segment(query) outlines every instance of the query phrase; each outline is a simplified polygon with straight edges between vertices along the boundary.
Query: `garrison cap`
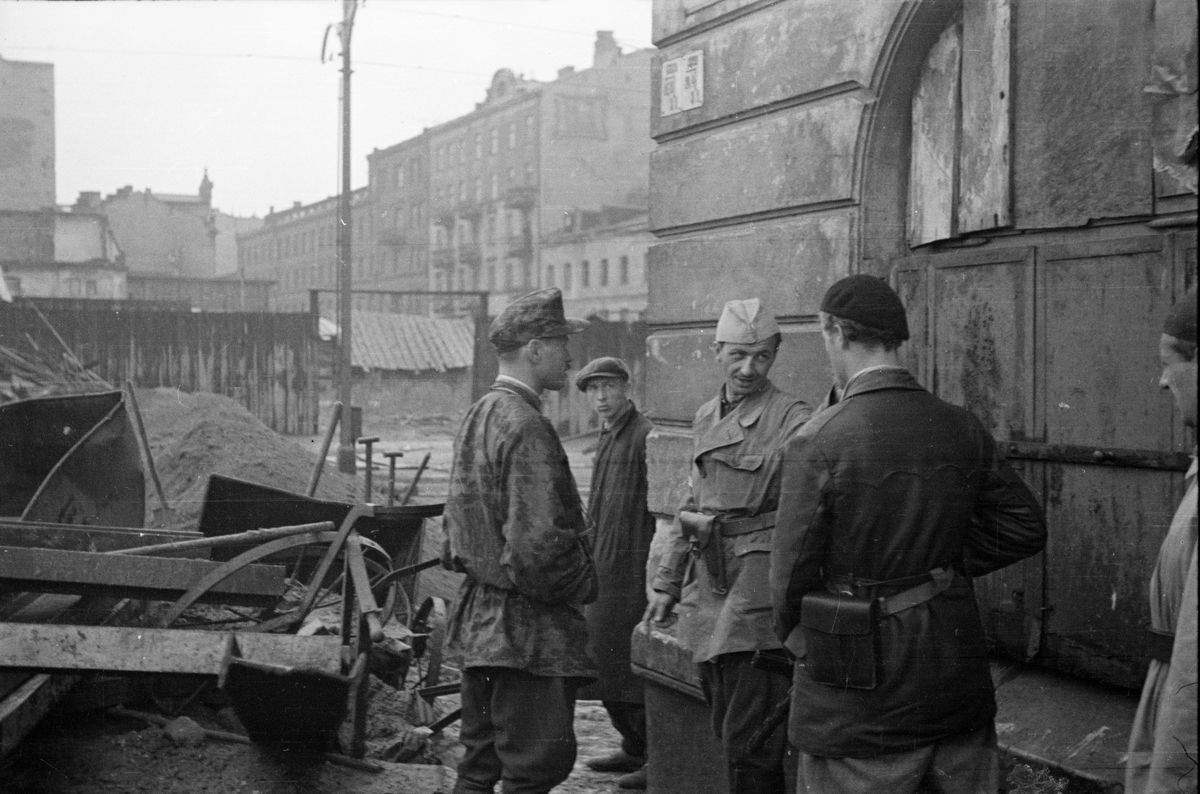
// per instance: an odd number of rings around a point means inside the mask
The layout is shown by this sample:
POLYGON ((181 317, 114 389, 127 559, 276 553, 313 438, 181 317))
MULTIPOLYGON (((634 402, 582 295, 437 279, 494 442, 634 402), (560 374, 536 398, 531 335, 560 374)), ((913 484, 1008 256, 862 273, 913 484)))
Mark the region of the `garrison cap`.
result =
POLYGON ((587 391, 588 381, 597 378, 611 378, 629 381, 631 376, 628 366, 619 358, 606 356, 594 359, 584 366, 576 375, 575 384, 580 391, 587 391))
POLYGON ((715 341, 719 343, 754 344, 768 340, 780 331, 773 316, 757 298, 731 300, 726 302, 716 328, 715 341))
POLYGON ((819 310, 835 317, 850 320, 873 329, 891 333, 901 340, 907 340, 910 336, 904 308, 898 296, 884 280, 867 274, 856 274, 841 279, 828 288, 819 310))
POLYGON ((514 350, 537 338, 564 336, 580 332, 588 326, 588 321, 564 317, 562 294, 558 288, 549 288, 526 294, 506 306, 490 325, 488 337, 492 345, 501 352, 514 350))
POLYGON ((1183 298, 1172 307, 1163 325, 1162 332, 1177 339, 1193 343, 1197 343, 1197 290, 1193 286, 1183 298))

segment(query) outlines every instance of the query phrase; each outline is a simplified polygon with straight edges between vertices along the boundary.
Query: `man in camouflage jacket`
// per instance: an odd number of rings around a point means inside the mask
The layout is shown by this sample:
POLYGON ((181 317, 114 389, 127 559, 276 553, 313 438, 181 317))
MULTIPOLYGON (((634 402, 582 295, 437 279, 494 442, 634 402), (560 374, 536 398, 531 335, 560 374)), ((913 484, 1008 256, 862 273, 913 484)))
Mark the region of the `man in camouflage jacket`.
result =
POLYGON ((587 653, 587 630, 582 606, 595 599, 598 586, 583 507, 563 448, 550 422, 541 414, 540 391, 564 387, 570 362, 566 338, 587 324, 564 318, 560 290, 550 289, 528 294, 507 307, 493 322, 488 337, 500 356, 499 376, 489 392, 471 407, 454 442, 454 461, 444 519, 446 538, 443 561, 466 575, 447 626, 448 654, 462 658, 462 740, 466 753, 459 766, 455 794, 489 792, 502 780, 505 794, 547 792, 568 777, 577 755, 573 719, 576 688, 596 676, 596 665, 587 653))

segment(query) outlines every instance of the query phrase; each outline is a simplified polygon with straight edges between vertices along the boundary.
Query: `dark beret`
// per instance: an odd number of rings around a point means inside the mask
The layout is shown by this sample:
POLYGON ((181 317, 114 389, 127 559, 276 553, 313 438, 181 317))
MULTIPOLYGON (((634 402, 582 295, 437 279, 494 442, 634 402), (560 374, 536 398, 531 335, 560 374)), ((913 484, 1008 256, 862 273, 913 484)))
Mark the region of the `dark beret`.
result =
POLYGON ((903 341, 910 337, 905 311, 898 296, 885 281, 877 277, 865 274, 857 274, 843 278, 832 285, 825 294, 820 307, 821 311, 836 317, 853 321, 876 330, 890 332, 903 341))
POLYGON ((601 357, 592 360, 580 370, 575 379, 575 384, 580 391, 586 391, 588 381, 595 378, 602 377, 614 378, 629 381, 631 376, 628 366, 621 359, 614 357, 601 357))
POLYGON ((1162 332, 1177 339, 1193 343, 1197 343, 1197 290, 1193 287, 1183 298, 1172 307, 1163 325, 1162 332))
POLYGON ((509 304, 490 324, 488 338, 492 345, 501 352, 514 350, 536 338, 555 337, 578 333, 589 325, 585 320, 565 318, 561 291, 556 287, 528 293, 509 304))

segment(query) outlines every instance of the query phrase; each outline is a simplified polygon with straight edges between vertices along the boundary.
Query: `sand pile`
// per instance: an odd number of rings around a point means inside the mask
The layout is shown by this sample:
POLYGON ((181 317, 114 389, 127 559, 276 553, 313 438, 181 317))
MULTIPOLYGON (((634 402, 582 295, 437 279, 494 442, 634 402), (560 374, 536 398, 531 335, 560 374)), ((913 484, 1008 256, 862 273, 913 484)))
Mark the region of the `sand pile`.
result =
MULTIPOLYGON (((137 398, 158 472, 168 503, 186 523, 194 525, 201 511, 209 474, 219 474, 297 493, 304 493, 317 460, 318 445, 306 439, 299 441, 278 434, 233 399, 210 393, 187 393, 168 388, 137 390, 137 398)), ((361 490, 355 477, 342 474, 331 461, 326 463, 316 494, 317 498, 349 502, 361 499, 361 490)), ((147 526, 153 509, 159 506, 156 494, 147 491, 147 526)))

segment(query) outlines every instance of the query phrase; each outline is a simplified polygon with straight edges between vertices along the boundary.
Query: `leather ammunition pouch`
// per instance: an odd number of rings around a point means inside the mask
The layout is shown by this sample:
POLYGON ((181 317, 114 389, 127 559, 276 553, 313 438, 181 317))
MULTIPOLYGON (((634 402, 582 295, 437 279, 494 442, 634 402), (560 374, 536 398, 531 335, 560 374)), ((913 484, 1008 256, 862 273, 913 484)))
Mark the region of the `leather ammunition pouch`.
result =
POLYGON ((861 598, 846 594, 815 591, 802 596, 801 625, 804 636, 808 672, 814 682, 839 688, 874 689, 878 684, 879 661, 879 639, 877 629, 879 618, 879 598, 861 598))
MULTIPOLYGON (((928 601, 949 587, 955 576, 953 571, 939 568, 930 572, 923 582, 887 598, 856 596, 849 587, 837 586, 838 592, 814 591, 802 596, 800 626, 805 644, 806 666, 813 682, 835 687, 870 690, 878 685, 881 668, 879 625, 882 618, 899 613, 928 601)), ((887 582, 874 582, 866 587, 887 586, 887 582)))
POLYGON ((723 544, 719 532, 719 516, 684 511, 680 511, 678 515, 683 536, 690 542, 693 555, 703 560, 709 577, 711 589, 714 594, 723 595, 727 594, 727 579, 723 544))

